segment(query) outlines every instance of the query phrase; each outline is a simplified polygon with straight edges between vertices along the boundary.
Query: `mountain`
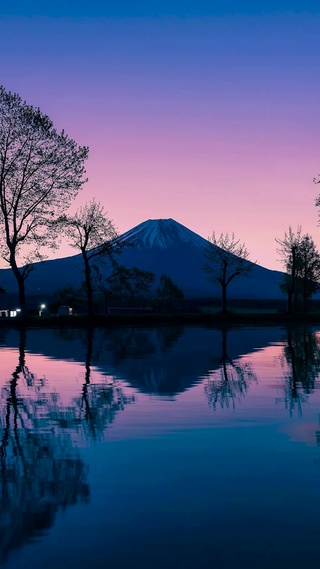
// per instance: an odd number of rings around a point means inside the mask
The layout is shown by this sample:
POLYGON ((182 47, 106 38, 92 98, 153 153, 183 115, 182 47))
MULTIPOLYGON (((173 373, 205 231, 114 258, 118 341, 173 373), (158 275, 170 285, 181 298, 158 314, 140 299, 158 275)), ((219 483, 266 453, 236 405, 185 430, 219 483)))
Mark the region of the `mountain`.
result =
MULTIPOLYGON (((209 282, 202 267, 205 261, 204 250, 207 246, 207 240, 172 219, 157 219, 144 221, 121 236, 122 243, 126 246, 118 259, 120 263, 128 267, 136 266, 142 269, 154 271, 158 283, 161 274, 168 274, 183 291, 186 298, 199 297, 210 297, 220 295, 220 287, 209 282)), ((26 280, 26 292, 30 295, 49 295, 55 290, 69 284, 78 287, 83 279, 83 265, 82 258, 80 254, 69 257, 34 264, 34 269, 26 280)), ((269 270, 256 264, 250 278, 242 278, 236 279, 229 285, 228 292, 229 298, 272 299, 283 298, 279 289, 279 283, 282 272, 269 270)), ((16 285, 10 269, 1 269, 0 274, 0 284, 8 291, 16 291, 16 285)))
POLYGON ((138 225, 121 236, 121 241, 133 245, 136 249, 167 250, 177 246, 188 245, 197 248, 202 251, 207 242, 204 238, 172 219, 159 219, 157 220, 148 220, 138 225))
MULTIPOLYGON (((172 219, 158 219, 145 221, 122 235, 122 242, 131 246, 124 249, 121 258, 121 263, 127 266, 136 266, 153 271, 158 279, 162 273, 168 274, 179 287, 184 291, 185 297, 211 297, 215 294, 220 295, 220 286, 209 282, 203 269, 204 259, 204 251, 208 244, 207 240, 172 219)), ((228 289, 228 297, 233 298, 249 298, 254 299, 265 298, 274 299, 283 297, 279 289, 279 282, 283 273, 276 271, 271 271, 256 264, 250 278, 241 278, 233 280, 228 289)))

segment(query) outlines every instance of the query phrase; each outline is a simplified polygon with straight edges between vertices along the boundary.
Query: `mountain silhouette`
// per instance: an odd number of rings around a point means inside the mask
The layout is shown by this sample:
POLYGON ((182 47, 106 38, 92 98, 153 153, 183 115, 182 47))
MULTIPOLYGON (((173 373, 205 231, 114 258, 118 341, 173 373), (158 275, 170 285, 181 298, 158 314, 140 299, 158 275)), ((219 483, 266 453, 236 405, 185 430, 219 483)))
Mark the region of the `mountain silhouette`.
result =
MULTIPOLYGON (((26 332, 28 353, 40 355, 63 362, 72 361, 82 363, 84 372, 90 366, 104 376, 123 381, 143 393, 173 397, 187 390, 221 368, 223 357, 223 338, 226 338, 226 350, 229 362, 240 360, 243 355, 252 353, 271 345, 283 341, 284 329, 269 327, 242 328, 229 331, 199 327, 162 326, 145 328, 141 327, 124 326, 120 327, 96 328, 91 336, 90 329, 81 328, 41 329, 30 329, 26 332), (92 348, 88 349, 91 337, 92 348), (89 361, 88 352, 92 353, 89 361)), ((19 330, 9 329, 4 342, 7 347, 14 348, 19 344, 19 330)))
MULTIPOLYGON (((208 241, 186 227, 172 219, 157 219, 144 221, 122 235, 121 240, 125 246, 122 253, 118 257, 118 262, 129 268, 135 266, 141 269, 152 271, 156 274, 156 284, 162 274, 167 274, 183 291, 186 298, 220 296, 220 286, 209 282, 203 268, 205 262, 204 251, 208 245, 208 241)), ((34 269, 26 281, 26 289, 28 294, 50 294, 55 290, 69 284, 75 287, 79 287, 84 278, 82 256, 79 254, 65 258, 56 259, 34 264, 34 269)), ((255 264, 250 278, 240 278, 233 281, 228 288, 228 298, 268 299, 283 298, 279 288, 279 283, 282 273, 278 271, 273 271, 255 264)), ((16 283, 10 269, 1 269, 0 274, 0 284, 9 292, 17 290, 16 283)), ((107 262, 103 270, 107 275, 111 269, 107 262)))

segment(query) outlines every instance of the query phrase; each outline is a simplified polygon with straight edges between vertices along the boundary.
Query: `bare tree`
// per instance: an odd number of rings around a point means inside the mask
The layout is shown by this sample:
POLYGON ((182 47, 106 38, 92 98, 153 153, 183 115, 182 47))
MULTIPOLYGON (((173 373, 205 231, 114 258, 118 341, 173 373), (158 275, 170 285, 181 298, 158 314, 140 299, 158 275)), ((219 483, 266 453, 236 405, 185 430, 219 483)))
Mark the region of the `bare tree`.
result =
POLYGON ((91 317, 94 311, 93 306, 92 259, 109 256, 120 251, 121 245, 113 221, 108 218, 101 203, 94 199, 78 209, 73 216, 62 216, 59 221, 72 247, 81 251, 84 264, 85 280, 85 287, 88 305, 88 313, 91 317))
POLYGON ((202 266, 208 277, 211 282, 217 282, 221 285, 222 299, 222 312, 227 313, 227 288, 234 279, 242 276, 249 277, 254 267, 254 263, 249 260, 249 254, 245 244, 236 239, 233 232, 230 237, 228 233, 224 234, 222 233, 217 238, 214 231, 211 237, 208 238, 208 245, 204 253, 207 262, 202 266))
POLYGON ((18 284, 21 311, 25 311, 25 280, 30 272, 33 261, 43 259, 42 247, 56 247, 56 233, 52 222, 66 210, 84 183, 84 162, 88 155, 88 148, 79 146, 62 131, 60 134, 54 129, 52 121, 37 108, 27 105, 18 94, 13 94, 0 85, 0 222, 2 229, 0 240, 1 255, 11 267, 18 284), (18 264, 25 265, 19 268, 18 264))
POLYGON ((299 225, 295 234, 290 226, 283 239, 276 238, 276 241, 279 246, 278 252, 281 257, 281 262, 285 265, 286 272, 280 284, 281 289, 288 295, 288 311, 290 314, 293 310, 297 310, 301 303, 304 310, 306 312, 308 300, 318 290, 320 277, 320 255, 311 236, 307 233, 302 236, 302 230, 299 225))

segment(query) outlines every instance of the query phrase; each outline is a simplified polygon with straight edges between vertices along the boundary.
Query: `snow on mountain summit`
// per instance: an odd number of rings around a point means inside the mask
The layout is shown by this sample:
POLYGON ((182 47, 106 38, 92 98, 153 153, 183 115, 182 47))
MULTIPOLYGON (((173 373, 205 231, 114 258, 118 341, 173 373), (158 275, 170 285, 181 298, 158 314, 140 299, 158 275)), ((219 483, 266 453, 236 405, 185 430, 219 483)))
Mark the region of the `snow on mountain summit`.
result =
POLYGON ((122 235, 120 240, 132 244, 136 247, 141 248, 159 249, 163 250, 183 244, 192 244, 202 250, 206 244, 206 240, 176 221, 171 219, 162 219, 148 220, 141 223, 122 235))

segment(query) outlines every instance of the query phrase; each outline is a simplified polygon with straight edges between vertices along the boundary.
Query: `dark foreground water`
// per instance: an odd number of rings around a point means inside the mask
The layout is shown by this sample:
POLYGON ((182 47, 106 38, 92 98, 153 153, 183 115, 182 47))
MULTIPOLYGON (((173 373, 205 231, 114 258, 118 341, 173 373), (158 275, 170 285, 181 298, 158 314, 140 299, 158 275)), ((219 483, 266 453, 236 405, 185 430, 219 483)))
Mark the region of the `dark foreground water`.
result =
POLYGON ((320 331, 314 328, 249 328, 229 332, 191 327, 160 327, 155 329, 63 330, 1 331, 0 360, 0 564, 8 569, 97 568, 182 569, 221 568, 318 568, 320 561, 320 380, 320 331))

